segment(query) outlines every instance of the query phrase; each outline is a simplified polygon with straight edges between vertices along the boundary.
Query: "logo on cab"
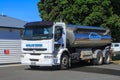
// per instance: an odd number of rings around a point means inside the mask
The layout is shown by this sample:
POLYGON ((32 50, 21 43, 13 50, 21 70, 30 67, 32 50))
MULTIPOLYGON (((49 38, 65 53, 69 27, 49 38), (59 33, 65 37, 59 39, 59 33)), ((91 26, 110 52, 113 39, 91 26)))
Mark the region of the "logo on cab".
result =
POLYGON ((42 47, 44 45, 40 44, 26 44, 26 47, 42 47))

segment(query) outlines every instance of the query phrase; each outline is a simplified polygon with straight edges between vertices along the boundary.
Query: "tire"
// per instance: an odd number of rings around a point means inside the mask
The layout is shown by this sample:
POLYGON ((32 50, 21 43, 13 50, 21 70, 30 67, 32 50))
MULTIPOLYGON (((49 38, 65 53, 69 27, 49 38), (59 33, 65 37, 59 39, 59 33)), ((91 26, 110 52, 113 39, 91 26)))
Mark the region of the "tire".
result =
POLYGON ((101 51, 99 51, 96 55, 96 57, 97 58, 93 59, 93 64, 96 65, 101 65, 103 62, 103 55, 101 51))
POLYGON ((62 55, 61 58, 60 69, 63 70, 68 69, 69 65, 69 59, 68 55, 62 55))
POLYGON ((105 56, 103 62, 105 64, 109 64, 111 60, 111 56, 109 52, 107 51, 105 54, 105 56))

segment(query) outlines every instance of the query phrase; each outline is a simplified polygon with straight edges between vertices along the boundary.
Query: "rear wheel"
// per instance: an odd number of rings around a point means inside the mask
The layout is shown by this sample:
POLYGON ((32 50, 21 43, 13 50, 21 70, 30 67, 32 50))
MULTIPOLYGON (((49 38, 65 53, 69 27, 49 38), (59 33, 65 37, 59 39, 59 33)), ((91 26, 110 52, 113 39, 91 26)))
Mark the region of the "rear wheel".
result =
POLYGON ((103 56, 101 51, 100 51, 96 54, 96 58, 94 59, 93 60, 93 64, 96 65, 101 65, 103 62, 103 56))
POLYGON ((107 51, 104 58, 103 63, 105 64, 109 64, 110 63, 111 57, 110 53, 107 51))
POLYGON ((67 69, 68 69, 69 65, 69 59, 68 55, 63 55, 61 56, 61 60, 60 69, 64 70, 67 69))

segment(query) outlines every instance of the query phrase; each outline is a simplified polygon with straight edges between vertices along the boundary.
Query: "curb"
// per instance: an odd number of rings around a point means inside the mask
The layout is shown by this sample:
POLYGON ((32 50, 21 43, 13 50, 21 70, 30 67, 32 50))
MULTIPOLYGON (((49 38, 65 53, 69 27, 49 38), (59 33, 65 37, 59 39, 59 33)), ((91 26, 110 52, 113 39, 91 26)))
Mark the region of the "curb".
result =
POLYGON ((120 64, 120 60, 111 61, 114 63, 112 64, 120 64))

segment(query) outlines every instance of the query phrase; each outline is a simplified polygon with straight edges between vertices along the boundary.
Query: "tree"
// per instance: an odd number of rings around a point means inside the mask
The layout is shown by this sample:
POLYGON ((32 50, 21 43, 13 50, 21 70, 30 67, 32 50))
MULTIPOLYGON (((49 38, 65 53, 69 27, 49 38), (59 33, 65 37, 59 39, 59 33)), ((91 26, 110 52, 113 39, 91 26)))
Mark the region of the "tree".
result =
POLYGON ((120 42, 120 17, 117 15, 115 14, 111 16, 106 23, 105 26, 109 26, 110 30, 111 30, 111 34, 113 39, 113 41, 118 42, 120 42))
POLYGON ((41 16, 43 20, 58 21, 61 19, 67 23, 74 24, 86 25, 95 26, 102 26, 106 28, 110 28, 111 29, 111 33, 114 40, 116 41, 120 41, 120 37, 119 37, 120 35, 118 35, 120 31, 120 0, 40 0, 39 4, 38 2, 38 8, 40 13, 40 17, 41 16))

